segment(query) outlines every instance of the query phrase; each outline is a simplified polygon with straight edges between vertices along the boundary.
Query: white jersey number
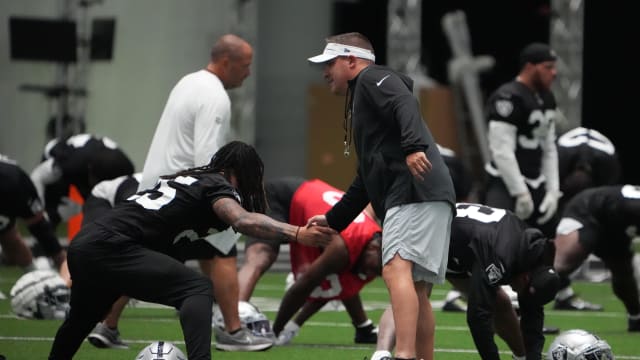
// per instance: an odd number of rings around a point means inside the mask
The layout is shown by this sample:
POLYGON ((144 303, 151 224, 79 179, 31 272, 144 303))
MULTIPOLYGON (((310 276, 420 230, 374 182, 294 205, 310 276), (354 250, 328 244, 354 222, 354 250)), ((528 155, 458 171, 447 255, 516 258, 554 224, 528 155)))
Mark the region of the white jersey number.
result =
POLYGON ((319 298, 331 298, 339 295, 342 290, 340 282, 337 274, 329 274, 325 279, 330 283, 330 287, 324 290, 321 286, 317 286, 310 295, 310 297, 319 298))
POLYGON ((492 223, 499 222, 506 214, 506 210, 502 209, 493 208, 488 206, 476 204, 468 204, 466 203, 462 204, 458 203, 456 209, 456 217, 464 217, 468 218, 484 223, 492 223))
POLYGON ((142 194, 134 194, 126 200, 134 200, 146 209, 153 210, 158 210, 172 201, 175 197, 176 193, 176 189, 173 188, 167 183, 171 180, 181 184, 190 185, 198 180, 189 176, 179 176, 174 179, 159 179, 159 187, 154 191, 160 192, 161 196, 153 198, 150 196, 156 193, 154 192, 149 192, 142 194))
POLYGON ((609 155, 613 155, 615 152, 615 147, 609 139, 601 133, 595 130, 582 127, 578 127, 567 132, 558 138, 558 144, 563 147, 569 148, 570 147, 576 147, 585 144, 591 148, 601 151, 609 155))
POLYGON ((529 117, 528 122, 534 126, 532 133, 532 139, 525 136, 518 136, 518 142, 521 147, 525 149, 535 149, 539 148, 544 140, 547 136, 554 118, 555 118, 555 110, 551 109, 545 111, 537 110, 532 111, 529 117))

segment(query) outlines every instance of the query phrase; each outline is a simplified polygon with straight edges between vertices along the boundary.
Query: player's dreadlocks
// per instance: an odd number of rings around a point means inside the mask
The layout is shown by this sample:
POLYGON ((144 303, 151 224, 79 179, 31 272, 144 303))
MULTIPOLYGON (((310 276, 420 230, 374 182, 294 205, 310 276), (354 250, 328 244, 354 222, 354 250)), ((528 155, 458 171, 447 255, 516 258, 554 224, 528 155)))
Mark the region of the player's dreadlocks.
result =
POLYGON ((260 157, 252 146, 239 141, 232 141, 219 149, 214 155, 208 165, 188 169, 169 176, 164 176, 161 178, 174 178, 178 176, 183 176, 196 175, 206 173, 224 173, 225 178, 230 179, 230 175, 235 175, 238 185, 238 190, 242 200, 242 204, 246 211, 264 213, 266 208, 266 199, 263 184, 264 165, 260 157))

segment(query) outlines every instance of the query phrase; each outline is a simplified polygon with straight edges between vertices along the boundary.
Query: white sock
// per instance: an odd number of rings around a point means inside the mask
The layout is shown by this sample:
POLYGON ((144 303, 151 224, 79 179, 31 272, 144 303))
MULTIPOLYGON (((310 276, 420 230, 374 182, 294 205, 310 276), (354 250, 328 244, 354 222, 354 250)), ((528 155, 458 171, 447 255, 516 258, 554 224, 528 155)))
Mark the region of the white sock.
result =
POLYGON ((573 296, 574 294, 574 292, 570 285, 558 291, 557 295, 556 296, 556 300, 561 300, 559 301, 565 300, 573 296))
POLYGON ((366 321, 358 325, 356 325, 356 328, 363 328, 365 327, 373 324, 372 320, 368 319, 366 321))
POLYGON ((284 331, 289 331, 297 334, 300 328, 301 327, 292 320, 290 320, 285 326, 283 330, 284 331))
POLYGON ((375 351, 371 358, 371 360, 379 360, 385 357, 387 357, 392 358, 392 354, 389 351, 385 350, 378 350, 376 351, 375 351))
POLYGON ((455 300, 460 297, 461 297, 462 294, 459 291, 455 290, 450 290, 446 295, 445 301, 447 302, 455 300))
POLYGON ((635 314, 635 315, 628 314, 629 321, 630 320, 640 320, 640 312, 639 314, 635 314))

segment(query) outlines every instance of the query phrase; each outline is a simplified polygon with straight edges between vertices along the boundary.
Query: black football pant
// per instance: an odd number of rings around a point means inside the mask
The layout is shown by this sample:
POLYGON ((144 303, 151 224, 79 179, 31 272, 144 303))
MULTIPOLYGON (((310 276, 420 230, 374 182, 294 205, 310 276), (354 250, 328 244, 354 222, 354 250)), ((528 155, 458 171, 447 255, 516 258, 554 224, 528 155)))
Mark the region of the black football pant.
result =
POLYGON ((95 325, 105 317, 115 300, 124 295, 141 300, 171 306, 178 309, 189 360, 211 360, 211 323, 213 299, 211 280, 169 256, 146 248, 125 237, 96 229, 96 231, 84 232, 74 239, 69 248, 68 255, 68 263, 72 279, 70 313, 57 332, 49 357, 50 360, 71 359, 95 325))

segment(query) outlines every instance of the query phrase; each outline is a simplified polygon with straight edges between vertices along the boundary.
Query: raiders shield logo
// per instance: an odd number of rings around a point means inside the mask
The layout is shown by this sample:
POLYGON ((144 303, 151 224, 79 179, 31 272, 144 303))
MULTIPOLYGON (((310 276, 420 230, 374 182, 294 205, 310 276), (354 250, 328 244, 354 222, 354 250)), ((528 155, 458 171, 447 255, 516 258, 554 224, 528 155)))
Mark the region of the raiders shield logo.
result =
POLYGON ((564 347, 561 346, 557 348, 552 350, 551 355, 552 357, 553 358, 549 360, 566 360, 567 358, 567 349, 564 347))
POLYGON ((502 116, 503 117, 507 117, 512 113, 513 109, 513 104, 511 101, 507 100, 499 100, 495 102, 495 108, 498 114, 502 116))
POLYGON ((494 264, 490 264, 485 270, 488 279, 490 284, 495 284, 501 280, 503 276, 503 273, 500 268, 499 268, 494 264))

